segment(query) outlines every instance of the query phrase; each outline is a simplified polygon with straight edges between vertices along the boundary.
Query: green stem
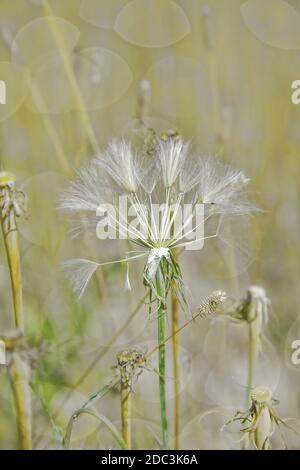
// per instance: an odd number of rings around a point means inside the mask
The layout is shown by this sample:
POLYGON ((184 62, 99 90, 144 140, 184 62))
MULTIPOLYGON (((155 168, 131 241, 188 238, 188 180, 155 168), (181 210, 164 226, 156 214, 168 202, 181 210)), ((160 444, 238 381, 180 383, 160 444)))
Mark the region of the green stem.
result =
POLYGON ((166 368, 165 345, 165 336, 166 314, 166 294, 165 283, 163 273, 160 266, 157 271, 156 278, 156 284, 157 294, 159 299, 158 320, 158 336, 159 352, 158 350, 159 358, 159 379, 160 401, 161 414, 162 434, 162 440, 163 448, 166 449, 168 448, 168 422, 167 417, 166 394, 166 368))

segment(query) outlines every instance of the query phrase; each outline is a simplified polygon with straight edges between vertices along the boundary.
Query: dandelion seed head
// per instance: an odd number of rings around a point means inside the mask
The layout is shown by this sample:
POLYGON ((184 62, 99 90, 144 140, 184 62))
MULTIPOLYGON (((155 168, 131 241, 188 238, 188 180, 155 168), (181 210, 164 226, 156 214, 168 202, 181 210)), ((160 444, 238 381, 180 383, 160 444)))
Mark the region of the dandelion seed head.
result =
POLYGON ((179 138, 169 138, 165 139, 159 139, 158 142, 158 149, 157 149, 162 177, 164 184, 166 188, 170 188, 175 182, 183 166, 188 153, 189 148, 189 144, 185 142, 179 138))
MULTIPOLYGON (((81 223, 84 229, 97 226, 97 210, 101 204, 110 204, 113 209, 108 218, 110 228, 114 223, 119 234, 142 247, 148 257, 144 272, 144 281, 148 287, 152 285, 158 269, 163 262, 172 270, 177 281, 181 283, 181 276, 179 267, 172 256, 173 248, 187 247, 191 243, 204 241, 204 235, 197 230, 206 220, 206 213, 198 217, 196 206, 200 204, 203 210, 203 204, 209 207, 208 217, 219 217, 224 214, 249 214, 253 209, 244 196, 244 189, 249 181, 242 172, 234 170, 212 158, 202 159, 191 155, 190 144, 186 142, 176 133, 171 133, 158 137, 153 134, 146 147, 138 152, 134 151, 130 143, 124 140, 113 140, 102 154, 95 157, 90 164, 79 171, 76 179, 62 195, 59 202, 60 209, 70 212, 75 216, 79 216, 80 222, 74 231, 79 234, 81 223), (136 219, 134 224, 128 224, 118 204, 120 195, 125 198, 130 208, 128 214, 136 219), (179 227, 175 224, 177 215, 184 214, 186 200, 192 200, 191 211, 179 219, 179 227), (159 205, 159 213, 155 214, 155 205, 159 205)), ((82 294, 97 265, 77 262, 70 266, 75 270, 72 280, 76 290, 82 294), (81 279, 79 273, 81 268, 83 273, 81 279)), ((209 301, 209 308, 213 309, 223 302, 222 293, 215 293, 209 301)), ((205 238, 212 238, 218 236, 219 224, 216 233, 205 238)))
POLYGON ((69 279, 73 289, 80 299, 83 295, 87 285, 92 276, 98 268, 99 264, 90 260, 84 259, 72 259, 66 261, 63 265, 63 269, 69 279))
POLYGON ((132 148, 130 143, 124 140, 113 140, 109 145, 103 156, 98 156, 97 162, 111 177, 121 188, 129 193, 136 193, 139 187, 139 181, 141 172, 141 168, 137 156, 133 153, 132 148))
POLYGON ((59 209, 71 212, 80 212, 89 211, 95 214, 99 205, 105 201, 105 190, 106 184, 98 166, 93 160, 87 167, 84 167, 78 171, 76 180, 70 184, 67 190, 59 197, 59 209))
POLYGON ((227 165, 223 165, 220 161, 212 157, 209 157, 201 160, 201 170, 199 173, 199 192, 200 200, 205 204, 213 206, 213 210, 221 214, 249 214, 256 209, 252 204, 249 203, 245 193, 245 189, 250 180, 245 176, 244 172, 236 170, 227 165))
POLYGON ((179 174, 179 192, 185 193, 190 191, 198 184, 201 177, 201 165, 199 161, 194 158, 186 159, 179 174))

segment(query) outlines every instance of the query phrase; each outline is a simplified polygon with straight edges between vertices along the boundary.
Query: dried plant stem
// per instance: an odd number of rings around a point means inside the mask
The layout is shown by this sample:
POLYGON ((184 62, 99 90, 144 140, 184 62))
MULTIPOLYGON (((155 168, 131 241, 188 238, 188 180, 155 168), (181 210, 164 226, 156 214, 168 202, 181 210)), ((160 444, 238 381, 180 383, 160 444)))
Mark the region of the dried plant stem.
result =
POLYGON ((52 8, 47 0, 44 3, 44 8, 48 22, 53 34, 54 39, 55 39, 61 55, 67 76, 69 80, 71 89, 72 89, 80 111, 83 123, 85 127, 88 138, 93 149, 97 153, 100 151, 98 143, 88 114, 86 108, 83 98, 72 67, 68 56, 66 52, 63 38, 62 38, 59 30, 56 26, 54 18, 52 8))
POLYGON ((174 388, 174 429, 174 448, 179 450, 180 444, 180 416, 181 412, 180 389, 180 336, 176 333, 179 328, 179 303, 178 298, 175 293, 173 288, 172 290, 171 296, 172 300, 172 332, 173 362, 174 388))
POLYGON ((14 308, 15 322, 15 326, 17 330, 24 331, 23 305, 22 298, 22 287, 21 268, 18 231, 16 227, 9 229, 9 222, 7 217, 2 220, 2 227, 3 235, 7 257, 10 274, 14 308))
POLYGON ((126 384, 121 379, 121 409, 122 431, 122 436, 125 443, 127 449, 131 449, 131 406, 132 396, 131 389, 130 385, 126 384))
POLYGON ((157 271, 156 278, 156 288, 159 301, 158 318, 158 344, 159 366, 159 379, 160 401, 161 413, 162 435, 162 444, 164 449, 168 449, 168 423, 167 416, 166 393, 166 368, 165 345, 165 336, 166 314, 167 309, 166 302, 166 294, 165 283, 163 273, 160 266, 157 271))
POLYGON ((97 354, 86 369, 78 379, 73 385, 71 389, 68 393, 58 409, 54 412, 53 416, 57 417, 62 408, 70 398, 74 390, 81 385, 91 372, 99 361, 101 360, 114 344, 121 336, 130 324, 140 310, 144 303, 147 297, 147 293, 139 302, 136 307, 131 313, 119 330, 115 333, 109 341, 97 354))
POLYGON ((259 332, 257 329, 257 324, 256 319, 252 321, 248 322, 248 372, 247 395, 247 403, 248 407, 251 406, 251 394, 253 389, 255 385, 255 380, 257 360, 259 352, 260 345, 260 341, 259 332))
MULTIPOLYGON (((14 176, 6 172, 2 172, 0 176, 1 199, 0 200, 0 217, 4 241, 10 274, 14 311, 16 336, 24 336, 24 321, 23 308, 22 285, 19 239, 16 218, 23 213, 21 209, 23 194, 15 189, 15 181, 14 176)), ((20 356, 14 347, 12 347, 11 358, 8 369, 8 372, 11 384, 16 407, 17 421, 19 436, 19 448, 25 450, 30 450, 32 447, 31 435, 32 429, 31 417, 30 372, 30 368, 20 356)))
MULTIPOLYGON (((132 393, 132 379, 136 371, 147 364, 149 358, 164 345, 173 338, 174 333, 176 335, 198 318, 204 318, 208 316, 213 315, 217 312, 219 307, 226 298, 225 292, 221 291, 217 291, 212 293, 209 297, 205 299, 191 319, 182 325, 173 333, 167 337, 153 349, 145 355, 135 350, 129 350, 121 351, 117 356, 120 375, 117 379, 111 381, 99 390, 90 398, 85 402, 83 406, 76 411, 69 420, 64 440, 65 448, 69 447, 72 431, 74 421, 78 418, 81 413, 88 413, 94 415, 92 411, 88 409, 91 405, 102 398, 117 385, 121 383, 121 392, 125 394, 125 389, 132 393)), ((122 435, 120 437, 118 432, 110 421, 103 415, 96 416, 108 427, 123 449, 125 449, 127 445, 122 435)), ((128 423, 131 412, 129 404, 124 414, 122 412, 122 419, 128 423)), ((164 287, 159 292, 165 292, 164 287)), ((128 434, 126 429, 127 439, 128 443, 128 434)))
POLYGON ((13 352, 8 370, 8 372, 13 392, 17 416, 17 423, 19 435, 19 446, 21 450, 32 450, 32 442, 31 438, 32 434, 31 399, 31 395, 29 383, 30 381, 30 368, 27 363, 23 360, 17 352, 13 352))

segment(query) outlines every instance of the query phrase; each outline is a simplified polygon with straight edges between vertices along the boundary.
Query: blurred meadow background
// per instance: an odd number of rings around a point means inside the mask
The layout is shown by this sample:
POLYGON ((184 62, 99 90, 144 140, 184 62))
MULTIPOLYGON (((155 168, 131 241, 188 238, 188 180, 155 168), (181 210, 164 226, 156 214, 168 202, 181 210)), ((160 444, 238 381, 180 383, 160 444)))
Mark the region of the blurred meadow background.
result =
MULTIPOLYGON (((225 290, 230 299, 245 299, 249 285, 263 285, 271 302, 270 319, 264 329, 256 385, 268 387, 280 402, 276 409, 279 416, 300 419, 300 365, 292 365, 292 341, 300 338, 299 282, 300 228, 299 210, 300 138, 300 107, 291 103, 291 83, 300 78, 300 1, 214 0, 0 0, 0 77, 7 85, 7 104, 0 106, 0 169, 14 173, 27 198, 27 213, 19 220, 27 354, 32 370, 33 444, 34 449, 59 448, 70 415, 113 376, 117 353, 128 346, 150 351, 156 343, 156 321, 148 315, 148 306, 140 302, 147 293, 141 282, 142 262, 132 263, 130 270, 132 292, 125 291, 126 265, 105 266, 98 271, 82 299, 78 300, 61 271, 62 261, 74 257, 86 257, 102 262, 119 258, 127 249, 125 241, 99 241, 93 233, 72 239, 68 217, 57 211, 58 197, 80 166, 106 146, 111 138, 124 136, 139 143, 142 123, 160 133, 173 128, 189 141, 198 155, 214 155, 242 170, 250 177, 251 199, 264 210, 257 214, 245 225, 233 219, 217 240, 207 240, 202 251, 183 253, 181 262, 192 310, 215 289, 225 290)), ((237 410, 244 410, 247 381, 247 330, 244 325, 217 318, 196 321, 181 333, 182 373, 180 391, 182 406, 180 437, 182 448, 217 449, 241 448, 234 435, 219 429, 237 410)), ((133 407, 133 446, 139 448, 155 448, 160 431, 160 417, 157 376, 152 370, 144 371, 134 386, 133 407)), ((0 449, 18 448, 15 409, 5 365, 0 368, 0 449)), ((104 426, 91 416, 83 415, 74 425, 71 448, 115 448, 117 444, 104 426)), ((13 328, 13 309, 5 248, 0 242, 0 334, 13 328)), ((120 398, 115 388, 95 404, 95 409, 120 427, 120 398)), ((174 403, 170 344, 167 345, 168 406, 171 424, 174 403)), ((300 437, 288 432, 286 439, 289 448, 300 448, 300 437)), ((274 448, 282 447, 280 440, 274 436, 274 448)), ((181 324, 188 320, 187 314, 182 313, 181 324)), ((155 368, 156 356, 150 360, 155 368)))

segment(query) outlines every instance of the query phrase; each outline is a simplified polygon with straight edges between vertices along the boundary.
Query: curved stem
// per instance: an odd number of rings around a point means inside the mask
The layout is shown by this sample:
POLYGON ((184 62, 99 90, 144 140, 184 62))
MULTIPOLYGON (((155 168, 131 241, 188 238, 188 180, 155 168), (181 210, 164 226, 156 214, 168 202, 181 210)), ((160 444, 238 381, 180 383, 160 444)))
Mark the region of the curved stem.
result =
POLYGON ((82 408, 78 412, 74 413, 70 419, 68 424, 64 441, 65 447, 67 449, 69 448, 72 434, 73 426, 74 423, 78 418, 81 414, 87 414, 94 417, 101 422, 107 427, 122 449, 126 448, 125 444, 122 438, 112 422, 105 416, 101 414, 97 413, 92 410, 82 408))

